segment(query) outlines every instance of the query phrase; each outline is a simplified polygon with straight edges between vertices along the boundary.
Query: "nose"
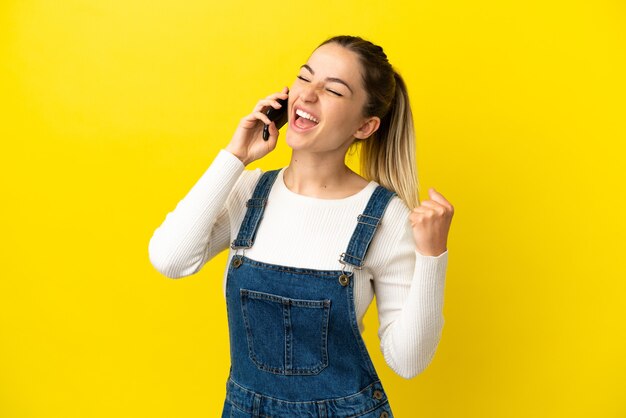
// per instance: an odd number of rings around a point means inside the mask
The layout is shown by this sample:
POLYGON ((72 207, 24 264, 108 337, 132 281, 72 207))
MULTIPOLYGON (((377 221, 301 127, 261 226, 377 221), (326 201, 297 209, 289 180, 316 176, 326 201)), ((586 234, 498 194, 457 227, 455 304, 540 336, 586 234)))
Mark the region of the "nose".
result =
POLYGON ((314 86, 310 85, 306 85, 308 86, 303 86, 300 92, 300 99, 305 102, 312 102, 316 101, 317 97, 317 93, 314 86))

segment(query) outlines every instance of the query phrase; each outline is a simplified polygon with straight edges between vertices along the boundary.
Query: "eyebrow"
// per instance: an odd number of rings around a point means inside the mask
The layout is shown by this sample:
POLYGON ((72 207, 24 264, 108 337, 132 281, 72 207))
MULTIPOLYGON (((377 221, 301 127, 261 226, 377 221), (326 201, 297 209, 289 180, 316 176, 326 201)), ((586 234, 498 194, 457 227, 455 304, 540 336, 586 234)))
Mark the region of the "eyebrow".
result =
MULTIPOLYGON (((339 78, 333 77, 327 77, 326 80, 327 81, 339 83, 344 85, 349 89, 352 94, 354 94, 354 93, 351 87, 350 87, 348 83, 339 78)), ((313 70, 309 65, 305 64, 300 67, 300 68, 304 68, 308 70, 311 74, 315 74, 313 70)))

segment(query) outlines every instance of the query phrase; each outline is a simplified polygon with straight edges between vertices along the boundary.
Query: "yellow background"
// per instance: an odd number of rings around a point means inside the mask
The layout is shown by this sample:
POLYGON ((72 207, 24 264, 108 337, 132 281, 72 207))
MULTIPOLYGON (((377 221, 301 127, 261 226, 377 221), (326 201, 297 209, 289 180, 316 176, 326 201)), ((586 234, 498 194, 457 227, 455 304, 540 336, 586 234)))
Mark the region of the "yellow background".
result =
MULTIPOLYGON (((436 2, 308 1, 192 1, 4 0, 0 6, 0 132, 1 140, 0 418, 63 417, 217 417, 221 413, 229 364, 226 312, 221 290, 225 251, 196 275, 175 281, 160 275, 148 261, 147 244, 153 232, 229 141, 240 118, 249 113, 259 99, 292 83, 298 68, 321 41, 334 34, 357 34, 381 44, 409 86, 417 130, 422 200, 428 187, 436 187, 456 208, 450 235, 444 314, 446 322, 437 354, 426 371, 410 381, 398 377, 385 363, 378 347, 376 305, 367 312, 365 338, 397 417, 626 417, 626 346, 625 189, 626 6, 623 1, 471 1, 436 2)), ((290 151, 282 141, 275 152, 248 167, 270 169, 287 165, 290 151)))

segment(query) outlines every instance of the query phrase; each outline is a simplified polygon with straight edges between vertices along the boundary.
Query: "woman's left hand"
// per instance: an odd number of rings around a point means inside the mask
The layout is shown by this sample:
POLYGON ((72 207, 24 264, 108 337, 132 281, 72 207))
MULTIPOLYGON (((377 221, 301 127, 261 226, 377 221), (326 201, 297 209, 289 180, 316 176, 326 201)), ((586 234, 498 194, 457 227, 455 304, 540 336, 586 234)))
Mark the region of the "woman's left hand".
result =
POLYGON ((421 202, 420 206, 413 209, 409 216, 413 231, 413 235, 417 250, 421 254, 427 256, 439 256, 447 250, 447 239, 454 210, 453 206, 438 192, 433 187, 428 190, 431 200, 426 200, 421 202))

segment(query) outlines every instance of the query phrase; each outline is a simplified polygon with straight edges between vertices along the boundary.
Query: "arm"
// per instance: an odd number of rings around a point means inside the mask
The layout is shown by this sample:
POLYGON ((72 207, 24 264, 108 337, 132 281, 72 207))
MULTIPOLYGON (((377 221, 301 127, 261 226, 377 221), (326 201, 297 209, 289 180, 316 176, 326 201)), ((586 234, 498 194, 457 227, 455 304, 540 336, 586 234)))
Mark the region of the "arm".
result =
POLYGON ((374 282, 380 325, 378 334, 381 342, 381 350, 388 365, 399 375, 408 379, 420 374, 432 360, 440 339, 444 322, 443 311, 444 288, 448 254, 447 250, 437 256, 425 256, 417 251, 415 245, 410 224, 408 222, 400 232, 397 244, 391 252, 384 271, 379 272, 374 282))
POLYGON ((168 215, 160 227, 156 229, 149 243, 149 258, 154 267, 167 277, 176 278, 187 276, 198 272, 206 262, 220 252, 227 248, 230 237, 230 203, 238 204, 237 199, 243 196, 236 193, 238 186, 246 187, 251 185, 247 182, 260 175, 261 170, 257 169, 255 175, 246 176, 245 166, 251 162, 263 157, 275 148, 279 132, 275 124, 262 112, 270 106, 277 108, 282 107, 277 99, 288 99, 288 88, 284 87, 281 93, 275 93, 258 102, 252 113, 242 118, 228 146, 219 152, 212 164, 188 193, 168 215), (270 125, 268 140, 262 140, 263 123, 270 125))
POLYGON ((154 232, 148 247, 150 261, 159 272, 170 278, 178 278, 191 275, 199 271, 206 262, 228 247, 230 239, 230 223, 228 205, 231 192, 244 171, 245 166, 235 155, 221 149, 211 165, 172 212, 168 213, 164 221, 154 232))

